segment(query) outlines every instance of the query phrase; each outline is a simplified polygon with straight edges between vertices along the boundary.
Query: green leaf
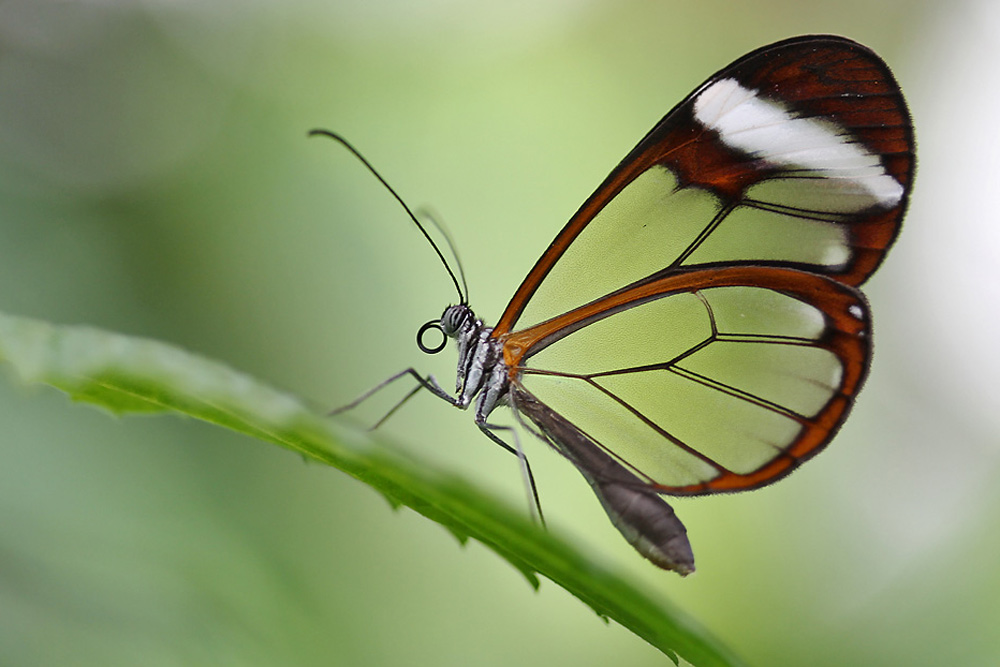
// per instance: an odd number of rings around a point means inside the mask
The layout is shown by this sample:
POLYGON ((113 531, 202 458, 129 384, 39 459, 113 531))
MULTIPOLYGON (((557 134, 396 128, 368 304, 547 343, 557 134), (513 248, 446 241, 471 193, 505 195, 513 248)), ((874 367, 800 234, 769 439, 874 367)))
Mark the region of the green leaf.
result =
POLYGON ((652 598, 623 577, 590 560, 581 550, 539 528, 520 512, 456 476, 408 456, 366 433, 353 430, 309 409, 301 400, 216 362, 163 343, 77 326, 62 326, 0 313, 0 358, 9 363, 23 383, 55 386, 76 400, 88 402, 115 413, 173 413, 207 421, 295 451, 309 458, 335 467, 373 487, 395 505, 405 505, 448 529, 461 543, 471 536, 514 565, 536 589, 541 575, 566 589, 603 617, 617 621, 676 661, 678 655, 696 665, 736 665, 740 662, 696 624, 665 601, 652 598))

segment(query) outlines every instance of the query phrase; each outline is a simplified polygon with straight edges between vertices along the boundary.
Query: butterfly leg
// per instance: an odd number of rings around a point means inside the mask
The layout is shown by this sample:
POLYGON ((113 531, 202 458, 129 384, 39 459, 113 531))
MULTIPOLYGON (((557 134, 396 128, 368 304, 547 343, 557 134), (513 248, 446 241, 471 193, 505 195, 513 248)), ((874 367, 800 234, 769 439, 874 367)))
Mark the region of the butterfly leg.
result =
POLYGON ((518 458, 525 487, 528 493, 529 506, 531 510, 532 518, 537 519, 544 528, 545 523, 538 493, 529 462, 521 447, 516 430, 512 427, 490 424, 484 421, 477 421, 477 425, 483 433, 495 443, 518 458), (515 444, 511 446, 495 432, 502 431, 509 432, 515 444))
POLYGON ((411 390, 371 427, 371 430, 377 429, 407 402, 422 389, 426 389, 439 398, 457 406, 462 407, 460 399, 453 396, 439 386, 434 377, 430 375, 423 377, 414 368, 408 368, 388 378, 349 403, 328 412, 328 416, 335 416, 355 408, 374 395, 394 382, 409 375, 419 383, 411 390))

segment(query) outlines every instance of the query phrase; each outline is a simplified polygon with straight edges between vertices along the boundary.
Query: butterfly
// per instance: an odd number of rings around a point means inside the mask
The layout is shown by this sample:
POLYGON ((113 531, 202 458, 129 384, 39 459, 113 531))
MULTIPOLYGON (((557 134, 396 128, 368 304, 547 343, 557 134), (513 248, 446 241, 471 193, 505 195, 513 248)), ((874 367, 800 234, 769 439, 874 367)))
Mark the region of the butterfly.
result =
MULTIPOLYGON (((842 426, 867 375, 872 349, 870 310, 858 287, 877 269, 899 232, 913 180, 915 164, 913 129, 902 94, 887 65, 872 50, 843 37, 819 35, 792 38, 754 50, 716 73, 672 109, 618 165, 561 230, 524 279, 494 327, 475 316, 452 269, 417 218, 410 214, 447 268, 461 299, 419 330, 418 345, 427 353, 439 352, 448 338, 458 342, 456 394, 448 392, 433 379, 409 368, 376 388, 408 375, 419 383, 407 398, 423 388, 462 409, 474 406, 475 422, 488 437, 516 455, 538 505, 533 478, 513 429, 488 422, 495 408, 509 406, 521 426, 549 444, 580 471, 625 539, 656 566, 685 575, 696 569, 686 528, 662 496, 692 496, 757 489, 781 479, 821 451, 842 426), (431 329, 444 333, 440 346, 424 342, 431 329)), ((382 180, 365 159, 335 134, 317 130, 343 142, 382 180)))

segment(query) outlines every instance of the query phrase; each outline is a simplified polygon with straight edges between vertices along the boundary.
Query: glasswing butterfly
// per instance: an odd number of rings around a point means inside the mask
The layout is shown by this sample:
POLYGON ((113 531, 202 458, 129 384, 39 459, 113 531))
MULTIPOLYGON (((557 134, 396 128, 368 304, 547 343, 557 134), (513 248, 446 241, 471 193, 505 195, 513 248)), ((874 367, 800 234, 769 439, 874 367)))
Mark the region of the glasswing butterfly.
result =
MULTIPOLYGON (((422 388, 464 410, 475 402, 475 422, 493 441, 517 455, 541 516, 532 474, 513 430, 487 422, 495 407, 509 405, 519 423, 573 463, 591 485, 614 525, 637 551, 658 566, 686 575, 696 568, 686 529, 662 495, 699 495, 755 489, 777 481, 825 448, 843 423, 867 375, 872 347, 869 307, 858 287, 875 271, 898 234, 913 179, 915 163, 912 125, 902 94, 886 64, 868 48, 845 38, 819 35, 790 38, 753 51, 713 75, 658 122, 569 220, 527 275, 493 328, 473 315, 457 276, 425 229, 391 188, 447 268, 461 299, 419 330, 417 343, 424 352, 438 353, 451 337, 458 345, 456 395, 411 368, 403 371, 344 408, 350 409, 393 380, 409 375, 419 383, 389 414, 422 388), (428 346, 423 339, 431 328, 445 334, 439 346, 428 346), (512 436, 513 446, 497 435, 504 430, 512 436)), ((343 143, 387 186, 370 164, 338 135, 316 130, 343 143)))

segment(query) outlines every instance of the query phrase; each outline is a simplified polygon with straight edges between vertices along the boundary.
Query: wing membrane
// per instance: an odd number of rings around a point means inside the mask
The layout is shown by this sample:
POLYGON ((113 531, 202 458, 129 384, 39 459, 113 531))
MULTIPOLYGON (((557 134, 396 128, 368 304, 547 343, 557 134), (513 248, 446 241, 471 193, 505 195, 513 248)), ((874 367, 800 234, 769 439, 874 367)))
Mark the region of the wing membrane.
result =
POLYGON ((605 297, 541 325, 506 336, 504 348, 513 381, 565 418, 646 483, 667 494, 698 494, 754 488, 778 479, 818 452, 834 436, 866 374, 870 348, 867 305, 858 290, 822 276, 780 267, 745 267, 688 270, 659 278, 605 297))
POLYGON ((570 220, 527 276, 494 329, 495 336, 535 325, 641 281, 698 267, 744 265, 784 267, 825 275, 848 285, 860 285, 876 268, 897 234, 913 175, 912 131, 904 101, 890 72, 876 54, 849 40, 832 37, 806 37, 780 42, 754 52, 719 72, 667 114, 618 166, 570 220))

